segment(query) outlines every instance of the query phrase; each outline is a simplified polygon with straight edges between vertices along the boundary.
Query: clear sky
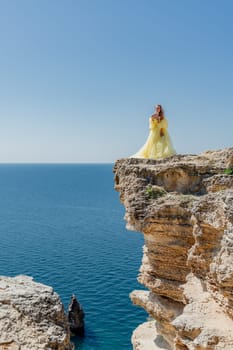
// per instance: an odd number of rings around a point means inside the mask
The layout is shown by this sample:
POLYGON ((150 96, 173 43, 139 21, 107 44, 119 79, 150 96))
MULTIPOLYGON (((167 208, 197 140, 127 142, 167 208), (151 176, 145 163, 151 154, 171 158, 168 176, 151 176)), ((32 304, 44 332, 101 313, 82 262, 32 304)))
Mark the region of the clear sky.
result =
POLYGON ((158 103, 163 105, 168 119, 171 138, 178 153, 195 153, 209 149, 216 149, 233 146, 233 20, 233 0, 50 0, 0 0, 0 162, 111 162, 134 153, 142 146, 148 134, 148 117, 152 114, 154 105, 158 103))

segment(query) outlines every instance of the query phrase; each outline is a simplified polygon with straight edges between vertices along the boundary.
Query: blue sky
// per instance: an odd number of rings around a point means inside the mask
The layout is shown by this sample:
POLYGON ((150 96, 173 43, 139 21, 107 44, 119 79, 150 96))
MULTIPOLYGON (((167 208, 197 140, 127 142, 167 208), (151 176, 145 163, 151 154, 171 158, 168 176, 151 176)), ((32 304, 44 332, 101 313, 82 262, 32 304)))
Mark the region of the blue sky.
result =
POLYGON ((233 74, 233 23, 232 19, 233 5, 232 0, 143 0, 0 0, 0 97, 0 162, 111 162, 134 153, 142 146, 148 134, 148 117, 152 114, 154 104, 161 103, 164 107, 169 123, 169 132, 178 153, 195 153, 210 149, 217 149, 232 146, 233 74))

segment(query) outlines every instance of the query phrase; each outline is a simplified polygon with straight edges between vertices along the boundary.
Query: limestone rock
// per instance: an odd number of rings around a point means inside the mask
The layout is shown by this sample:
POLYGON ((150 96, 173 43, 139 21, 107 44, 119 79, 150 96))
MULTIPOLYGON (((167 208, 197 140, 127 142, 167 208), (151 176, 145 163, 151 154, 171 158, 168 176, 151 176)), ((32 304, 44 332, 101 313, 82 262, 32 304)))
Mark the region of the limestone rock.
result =
POLYGON ((70 333, 67 318, 64 312, 63 306, 58 295, 54 292, 52 288, 39 283, 34 282, 30 276, 22 276, 10 277, 0 276, 0 350, 48 350, 52 349, 63 350, 70 350, 75 349, 70 341, 70 333))
POLYGON ((136 350, 171 350, 170 346, 169 346, 163 338, 156 332, 155 323, 154 321, 148 321, 137 327, 133 333, 132 338, 133 349, 136 350))
MULTIPOLYGON (((144 234, 145 242, 142 264, 138 280, 148 288, 150 292, 138 291, 131 293, 131 298, 134 303, 143 307, 156 321, 156 327, 151 326, 148 337, 157 339, 158 335, 164 339, 167 348, 178 350, 228 350, 233 349, 233 199, 233 175, 225 174, 225 170, 233 165, 233 147, 222 150, 205 152, 199 155, 175 155, 169 158, 158 160, 139 159, 131 158, 118 160, 114 166, 115 178, 115 188, 120 194, 120 199, 126 210, 125 217, 128 229, 140 231, 144 234)), ((143 344, 141 331, 135 331, 133 338, 134 347, 138 350, 146 349, 143 344)))

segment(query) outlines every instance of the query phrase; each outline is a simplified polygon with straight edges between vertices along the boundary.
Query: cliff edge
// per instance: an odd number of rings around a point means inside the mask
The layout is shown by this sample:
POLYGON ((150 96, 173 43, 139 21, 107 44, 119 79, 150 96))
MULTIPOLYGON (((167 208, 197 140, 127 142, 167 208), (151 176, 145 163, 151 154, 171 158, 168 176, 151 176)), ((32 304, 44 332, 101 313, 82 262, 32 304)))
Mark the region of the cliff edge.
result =
POLYGON ((21 276, 11 277, 0 276, 0 350, 73 350, 74 346, 70 341, 70 333, 68 321, 64 311, 63 305, 60 300, 59 296, 54 292, 53 288, 34 282, 32 277, 20 275, 21 276))
POLYGON ((128 229, 142 232, 145 239, 143 258, 138 279, 149 291, 132 291, 131 296, 133 303, 143 307, 156 321, 147 322, 137 328, 134 332, 132 338, 134 349, 147 350, 188 350, 233 350, 233 187, 233 147, 224 150, 208 151, 198 155, 176 155, 169 158, 158 160, 139 159, 131 158, 118 160, 114 166, 115 178, 115 188, 120 194, 120 199, 125 207, 126 212, 125 217, 128 229))

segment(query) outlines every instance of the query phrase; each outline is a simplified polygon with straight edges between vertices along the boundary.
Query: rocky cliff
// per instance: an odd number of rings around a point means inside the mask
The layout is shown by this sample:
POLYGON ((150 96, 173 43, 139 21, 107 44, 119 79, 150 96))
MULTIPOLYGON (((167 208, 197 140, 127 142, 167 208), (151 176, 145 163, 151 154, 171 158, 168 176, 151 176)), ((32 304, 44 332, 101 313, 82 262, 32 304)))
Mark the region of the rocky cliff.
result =
POLYGON ((133 291, 130 296, 134 304, 141 306, 151 315, 153 321, 146 322, 135 330, 132 339, 135 350, 171 349, 182 350, 233 350, 233 177, 232 173, 233 165, 233 148, 216 151, 208 151, 198 155, 176 155, 167 159, 157 160, 135 159, 131 158, 118 160, 114 166, 115 178, 115 188, 120 194, 120 199, 125 207, 126 212, 125 217, 128 229, 143 232, 145 240, 144 252, 138 281, 147 287, 148 291, 133 291))
POLYGON ((18 276, 13 278, 0 276, 0 350, 73 350, 74 348, 70 341, 70 333, 67 318, 64 312, 63 306, 58 295, 54 292, 52 288, 39 283, 34 282, 32 278, 27 276, 18 276))

